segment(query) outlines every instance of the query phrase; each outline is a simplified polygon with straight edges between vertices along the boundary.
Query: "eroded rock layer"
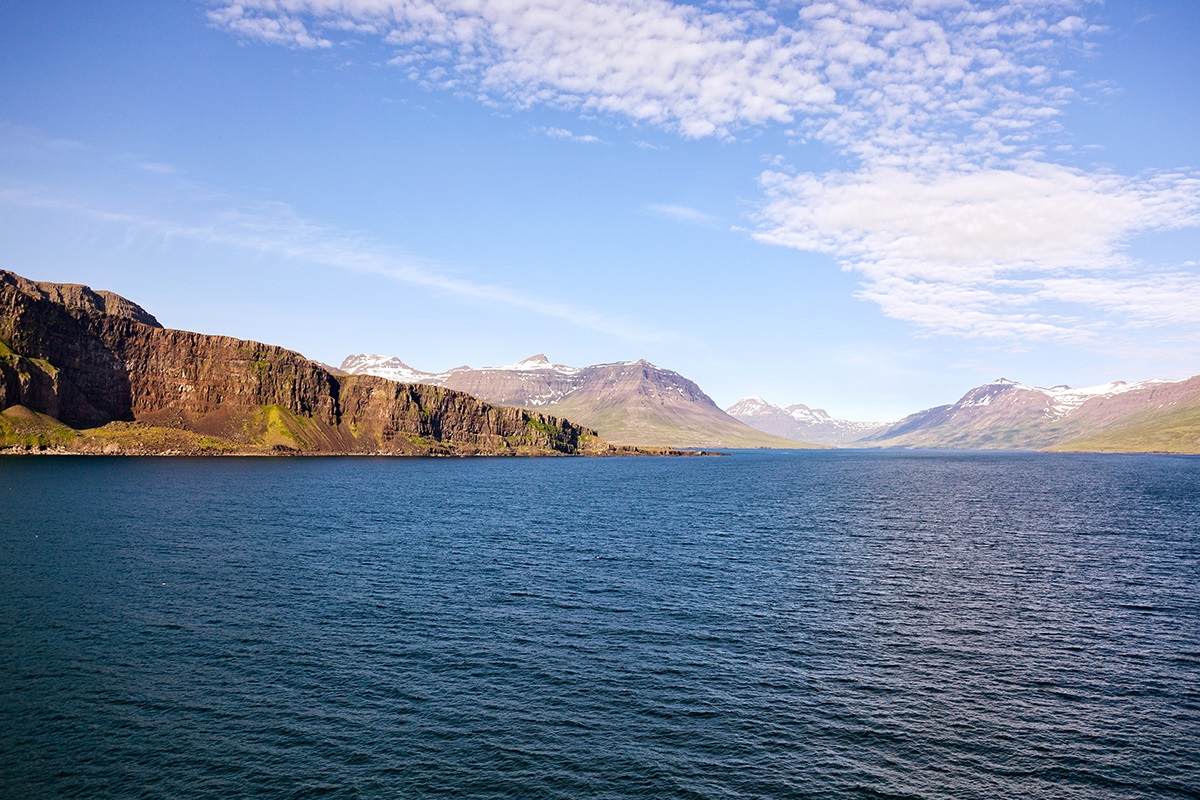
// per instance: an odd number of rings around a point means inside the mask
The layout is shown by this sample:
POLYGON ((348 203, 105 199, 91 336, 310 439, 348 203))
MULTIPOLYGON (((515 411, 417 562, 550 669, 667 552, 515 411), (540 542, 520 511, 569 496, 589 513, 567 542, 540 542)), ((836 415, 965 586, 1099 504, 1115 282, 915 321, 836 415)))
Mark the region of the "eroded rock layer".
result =
POLYGON ((69 449, 86 450, 102 447, 111 452, 195 451, 390 454, 566 454, 615 451, 596 438, 594 431, 552 416, 489 405, 468 394, 436 386, 400 384, 379 377, 335 375, 297 353, 264 343, 162 328, 152 316, 126 298, 76 285, 39 283, 0 270, 0 431, 43 430, 57 420, 70 432, 38 440, 69 449), (163 431, 185 432, 184 438, 163 431), (80 428, 95 435, 77 435, 80 428))

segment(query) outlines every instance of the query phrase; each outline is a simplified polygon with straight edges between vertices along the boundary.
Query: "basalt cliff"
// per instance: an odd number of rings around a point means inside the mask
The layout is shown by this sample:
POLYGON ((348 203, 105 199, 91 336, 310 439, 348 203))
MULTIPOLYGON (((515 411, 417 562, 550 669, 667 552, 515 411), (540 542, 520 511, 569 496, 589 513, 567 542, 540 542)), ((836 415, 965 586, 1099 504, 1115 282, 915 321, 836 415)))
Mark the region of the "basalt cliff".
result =
POLYGON ((368 375, 337 375, 295 352, 263 343, 163 328, 150 313, 121 296, 70 284, 40 283, 0 270, 0 450, 141 454, 223 454, 536 455, 614 454, 634 451, 605 444, 592 430, 550 415, 491 405, 465 393, 437 386, 406 384, 368 375))

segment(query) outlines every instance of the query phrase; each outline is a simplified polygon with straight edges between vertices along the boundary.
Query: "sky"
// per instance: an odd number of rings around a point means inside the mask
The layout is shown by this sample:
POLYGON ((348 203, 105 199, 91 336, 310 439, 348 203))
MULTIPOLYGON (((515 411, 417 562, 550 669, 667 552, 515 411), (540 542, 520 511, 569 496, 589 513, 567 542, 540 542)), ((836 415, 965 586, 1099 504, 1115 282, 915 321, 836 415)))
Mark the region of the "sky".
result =
POLYGON ((171 327, 270 342, 334 365, 351 353, 385 353, 425 371, 510 364, 537 353, 573 367, 642 358, 695 380, 722 408, 748 395, 824 408, 836 417, 884 422, 954 399, 999 376, 1038 386, 1091 384, 1200 375, 1200 4, 1190 0, 823 0, 670 3, 657 0, 198 0, 101 2, 0 3, 0 266, 36 280, 81 283, 130 297, 171 327))

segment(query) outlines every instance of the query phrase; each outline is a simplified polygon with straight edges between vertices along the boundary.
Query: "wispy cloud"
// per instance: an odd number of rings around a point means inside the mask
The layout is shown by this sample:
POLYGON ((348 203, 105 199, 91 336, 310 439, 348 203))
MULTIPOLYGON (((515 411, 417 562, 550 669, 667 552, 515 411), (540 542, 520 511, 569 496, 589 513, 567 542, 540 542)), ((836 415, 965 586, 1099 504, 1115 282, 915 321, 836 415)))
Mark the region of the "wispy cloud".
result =
POLYGON ((672 204, 650 204, 644 209, 650 214, 679 222, 695 225, 714 226, 719 222, 715 216, 691 207, 672 204))
POLYGON ((309 25, 332 38, 346 22, 373 26, 398 53, 393 63, 406 67, 419 79, 473 89, 515 105, 547 104, 617 114, 652 123, 670 125, 689 136, 726 135, 738 125, 790 120, 797 109, 811 109, 834 101, 834 93, 816 71, 813 59, 788 42, 787 30, 770 31, 758 14, 711 13, 658 0, 603 2, 592 0, 542 0, 532 3, 479 3, 468 0, 298 0, 283 4, 270 0, 246 0, 221 5, 208 13, 212 23, 242 37, 295 46, 282 31, 308 31, 309 25))
MULTIPOLYGON (((150 170, 153 179, 166 182, 151 190, 156 212, 148 213, 119 208, 116 200, 97 201, 71 189, 19 181, 0 174, 0 206, 40 210, 96 222, 124 232, 127 243, 149 236, 165 241, 189 241, 204 245, 216 245, 341 270, 379 275, 401 283, 437 291, 465 300, 482 301, 553 318, 629 341, 680 341, 680 334, 507 286, 464 277, 462 271, 434 261, 415 257, 361 235, 343 231, 305 218, 289 205, 276 202, 245 202, 165 172, 150 170)), ((61 148, 60 144, 37 138, 31 131, 21 129, 23 142, 9 138, 6 156, 15 148, 31 154, 37 149, 61 148)), ((78 143, 71 143, 71 152, 82 161, 119 165, 126 160, 106 157, 78 143)), ((131 187, 132 183, 123 187, 109 186, 107 194, 118 195, 131 187)), ((145 175, 138 164, 131 169, 145 175)))
POLYGON ((177 169, 173 165, 160 162, 141 162, 137 164, 138 168, 148 172, 163 175, 170 175, 176 173, 177 169))
POLYGON ((338 31, 369 29, 395 50, 394 62, 416 79, 518 107, 547 105, 622 117, 694 137, 732 138, 747 128, 778 124, 799 140, 820 142, 843 155, 846 166, 826 174, 791 174, 779 163, 761 175, 765 195, 756 238, 764 242, 830 254, 864 278, 859 296, 929 332, 1008 339, 1088 338, 1113 325, 1196 324, 1198 277, 1186 268, 1140 264, 1126 256, 1128 242, 1141 234, 1200 225, 1200 193, 1195 172, 1130 177, 1055 164, 1061 112, 1081 91, 1058 63, 1065 49, 1088 49, 1102 29, 1088 21, 1091 0, 819 0, 803 4, 700 6, 655 0, 537 0, 516 4, 452 0, 243 0, 221 4, 209 14, 214 24, 243 37, 292 46, 339 42, 338 31))
MULTIPOLYGON (((330 40, 312 35, 304 24, 296 18, 287 15, 277 16, 249 12, 242 5, 235 4, 209 10, 207 16, 211 23, 223 29, 247 38, 298 49, 328 48, 333 45, 330 40)), ((335 26, 338 30, 346 30, 347 26, 342 23, 335 26)))
POLYGON ((603 144, 604 140, 596 136, 588 134, 577 134, 570 130, 559 127, 551 127, 544 129, 544 133, 549 137, 555 139, 572 141, 589 144, 603 144))

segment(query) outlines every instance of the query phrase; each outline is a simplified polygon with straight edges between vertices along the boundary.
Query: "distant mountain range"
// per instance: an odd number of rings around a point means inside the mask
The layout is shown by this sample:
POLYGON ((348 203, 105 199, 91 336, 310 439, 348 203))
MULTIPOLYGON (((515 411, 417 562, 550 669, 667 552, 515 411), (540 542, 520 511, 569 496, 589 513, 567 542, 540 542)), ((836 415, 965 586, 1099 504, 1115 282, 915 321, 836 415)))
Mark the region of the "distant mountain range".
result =
POLYGON ((1117 382, 1086 388, 1054 387, 1041 389, 1002 378, 971 390, 955 403, 920 411, 860 441, 868 446, 991 449, 1045 449, 1089 451, 1127 451, 1200 452, 1200 376, 1182 381, 1117 382))
POLYGON ((357 355, 346 357, 340 369, 350 374, 371 374, 399 381, 436 385, 463 391, 499 405, 551 411, 596 429, 603 438, 614 443, 683 447, 869 447, 1200 452, 1200 377, 1182 381, 1117 382, 1087 388, 1033 387, 1002 378, 969 391, 955 403, 923 410, 892 424, 848 421, 802 404, 779 406, 758 397, 745 398, 722 412, 696 384, 677 373, 640 361, 573 367, 553 363, 540 354, 510 365, 478 369, 462 366, 439 374, 420 371, 391 356, 357 355))
POLYGON ((550 362, 542 353, 510 365, 477 369, 463 366, 440 373, 422 372, 389 355, 348 355, 339 368, 349 374, 369 374, 394 380, 442 386, 471 394, 491 403, 550 412, 595 429, 608 443, 671 447, 788 448, 811 446, 757 430, 723 412, 693 381, 643 360, 573 367, 550 362))
POLYGON ((794 404, 781 407, 758 397, 743 398, 726 410, 728 414, 754 428, 775 435, 794 440, 834 446, 844 446, 858 441, 887 427, 887 423, 857 422, 833 418, 824 409, 814 409, 802 404, 794 404))
POLYGON ((729 414, 765 432, 836 446, 975 449, 1011 449, 1134 452, 1200 452, 1200 376, 1182 381, 1115 382, 1086 388, 1059 386, 1041 389, 1002 378, 969 391, 956 402, 920 411, 897 422, 885 424, 859 423, 834 419, 823 411, 802 405, 780 407, 759 398, 744 398, 729 409, 729 414))
POLYGON ((693 381, 643 360, 574 367, 553 363, 540 354, 506 366, 424 373, 388 356, 354 355, 334 369, 285 349, 261 343, 163 328, 151 314, 125 298, 79 285, 36 282, 0 269, 0 450, 55 450, 73 452, 160 453, 568 454, 629 452, 629 447, 782 448, 821 446, 1200 453, 1200 376, 1181 381, 1116 382, 1088 388, 1035 387, 1000 379, 968 391, 957 402, 920 411, 892 424, 850 422, 801 404, 778 406, 759 398, 745 398, 723 412, 693 381))

